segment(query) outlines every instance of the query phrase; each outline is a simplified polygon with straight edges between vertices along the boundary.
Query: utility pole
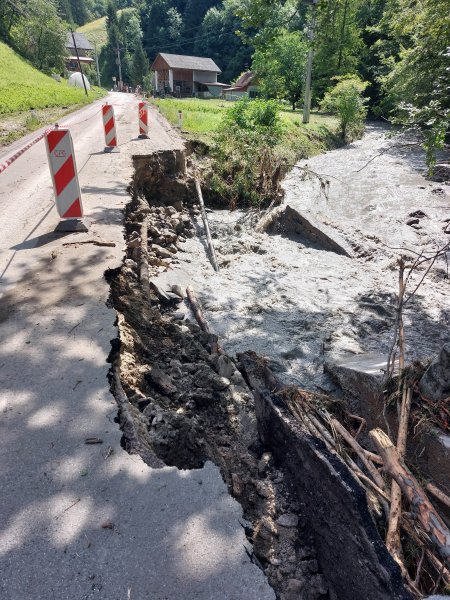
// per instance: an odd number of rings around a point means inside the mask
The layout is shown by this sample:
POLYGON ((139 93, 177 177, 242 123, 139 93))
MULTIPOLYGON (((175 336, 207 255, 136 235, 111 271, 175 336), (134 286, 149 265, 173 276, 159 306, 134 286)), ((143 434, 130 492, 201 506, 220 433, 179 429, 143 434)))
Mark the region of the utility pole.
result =
POLYGON ((97 78, 98 82, 98 86, 101 87, 100 73, 99 68, 98 56, 96 43, 94 40, 95 58, 96 62, 97 78))
POLYGON ((119 44, 117 44, 117 63, 119 71, 119 89, 121 92, 123 87, 122 76, 121 66, 120 49, 119 44))
POLYGON ((304 100, 303 119, 303 123, 305 124, 309 123, 310 118, 311 100, 311 81, 312 77, 313 49, 313 45, 316 15, 316 5, 319 0, 312 0, 312 18, 310 27, 308 29, 308 38, 310 46, 308 52, 307 65, 304 100))
POLYGON ((76 53, 78 64, 82 78, 82 80, 86 96, 88 96, 88 93, 85 81, 84 75, 82 70, 81 63, 79 56, 78 49, 76 43, 74 34, 73 29, 70 29, 74 46, 75 51, 76 53))

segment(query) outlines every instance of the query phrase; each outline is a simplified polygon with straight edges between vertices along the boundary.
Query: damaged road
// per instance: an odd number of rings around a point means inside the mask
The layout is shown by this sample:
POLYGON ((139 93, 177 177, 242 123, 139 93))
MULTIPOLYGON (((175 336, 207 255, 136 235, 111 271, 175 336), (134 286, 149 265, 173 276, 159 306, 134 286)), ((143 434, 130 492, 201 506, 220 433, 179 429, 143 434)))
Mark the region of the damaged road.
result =
MULTIPOLYGON (((250 556, 264 571, 278 596, 283 600, 346 598, 345 583, 349 575, 325 563, 311 514, 315 504, 302 499, 302 491, 284 460, 260 443, 278 438, 280 432, 262 437, 249 386, 233 356, 246 350, 256 350, 284 383, 295 383, 315 391, 340 393, 336 384, 323 370, 326 361, 371 351, 387 356, 395 317, 398 251, 368 227, 367 231, 357 228, 345 212, 331 211, 335 220, 324 219, 318 199, 308 189, 315 181, 292 173, 287 179, 285 205, 269 214, 207 210, 221 273, 212 272, 199 211, 195 204, 194 180, 188 173, 184 154, 167 152, 135 162, 134 195, 126 213, 127 257, 121 270, 111 272, 112 301, 119 314, 120 346, 112 356, 135 427, 136 450, 146 461, 197 469, 210 459, 218 465, 231 493, 241 502, 247 522, 245 529, 251 547, 250 556), (193 285, 210 328, 193 323, 192 304, 184 290, 193 285), (303 192, 311 194, 311 204, 305 207, 303 192)), ((416 294, 406 316, 408 358, 431 357, 446 339, 446 263, 438 260, 427 281, 427 294, 416 294)), ((410 598, 409 593, 401 585, 399 571, 382 544, 376 558, 372 556, 367 576, 378 582, 370 584, 359 561, 354 581, 371 588, 375 598, 410 598)), ((433 218, 416 232, 423 246, 446 243, 445 217, 448 206, 444 203, 427 207, 433 218)), ((365 140, 371 152, 385 142, 384 131, 370 131, 366 139, 330 155, 331 165, 340 164, 335 153, 360 156, 363 163, 368 162, 360 146, 365 140)), ((429 187, 430 198, 442 200, 442 185, 429 184, 406 159, 401 164, 406 186, 429 187)), ((405 219, 405 227, 395 227, 397 245, 412 244, 410 214, 403 215, 404 205, 385 206, 386 218, 405 219)), ((353 499, 340 497, 349 515, 355 510, 369 547, 378 539, 366 507, 356 505, 350 510, 353 499)), ((333 202, 335 175, 330 175, 323 203, 333 202)), ((325 454, 321 459, 331 475, 333 460, 325 454)), ((386 153, 381 156, 396 168, 400 161, 386 153)), ((407 209, 419 215, 420 209, 415 205, 407 209)), ((413 276, 413 287, 424 273, 413 276)), ((384 192, 380 185, 374 187, 382 197, 384 192)), ((341 471, 341 486, 347 476, 341 471)), ((318 493, 312 482, 311 494, 318 493)), ((363 543, 355 552, 363 552, 363 543)))

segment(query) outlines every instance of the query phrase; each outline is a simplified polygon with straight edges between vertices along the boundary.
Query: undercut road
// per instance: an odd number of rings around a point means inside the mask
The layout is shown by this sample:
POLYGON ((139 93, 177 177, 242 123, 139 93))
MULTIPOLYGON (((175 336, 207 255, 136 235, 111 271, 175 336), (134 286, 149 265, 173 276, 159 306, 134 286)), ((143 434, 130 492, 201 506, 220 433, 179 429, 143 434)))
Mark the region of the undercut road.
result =
MULTIPOLYGON (((132 156, 181 147, 182 141, 154 111, 150 111, 150 140, 137 140, 137 98, 116 92, 107 98, 116 108, 119 153, 105 154, 99 101, 60 122, 71 125, 85 213, 90 223, 88 234, 54 234, 57 219, 43 140, 37 143, 0 175, 0 547, 0 596, 1 600, 271 600, 276 598, 261 570, 251 562, 247 552, 240 506, 230 497, 217 468, 208 462, 203 469, 184 471, 171 467, 151 469, 137 456, 127 454, 120 445, 121 433, 116 422, 117 404, 109 390, 107 358, 117 334, 115 312, 107 306, 109 289, 103 273, 120 265, 123 252, 122 210, 130 198, 127 189, 133 173, 132 156), (78 241, 114 242, 115 246, 77 245, 78 241), (86 438, 98 438, 102 443, 87 445, 86 438)), ((36 136, 39 132, 14 144, 0 158, 0 162, 36 136)))

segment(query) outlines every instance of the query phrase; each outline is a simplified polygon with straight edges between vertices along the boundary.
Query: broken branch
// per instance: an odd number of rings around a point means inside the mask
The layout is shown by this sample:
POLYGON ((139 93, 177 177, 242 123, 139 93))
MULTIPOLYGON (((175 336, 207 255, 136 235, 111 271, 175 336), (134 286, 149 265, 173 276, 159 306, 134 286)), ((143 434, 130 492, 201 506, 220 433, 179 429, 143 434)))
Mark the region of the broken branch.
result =
POLYGON ((394 479, 409 502, 411 506, 413 513, 418 519, 432 542, 441 556, 446 566, 450 568, 450 532, 441 518, 429 501, 423 489, 402 460, 397 449, 389 438, 382 430, 377 428, 368 433, 376 446, 384 464, 384 470, 394 479))

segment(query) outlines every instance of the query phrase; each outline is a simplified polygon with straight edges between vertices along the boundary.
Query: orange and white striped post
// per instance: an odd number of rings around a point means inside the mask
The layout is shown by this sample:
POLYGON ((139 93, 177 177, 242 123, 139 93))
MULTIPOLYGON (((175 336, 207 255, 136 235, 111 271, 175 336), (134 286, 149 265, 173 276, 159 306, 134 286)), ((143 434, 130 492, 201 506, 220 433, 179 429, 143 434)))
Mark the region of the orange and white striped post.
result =
POLYGON ((106 151, 115 147, 117 147, 117 139, 115 121, 114 111, 113 106, 106 103, 102 108, 103 123, 104 127, 106 151))
MULTIPOLYGON (((74 151, 71 135, 69 129, 63 128, 56 128, 47 132, 45 136, 45 140, 49 165, 54 189, 56 206, 61 219, 68 220, 78 220, 83 218, 83 209, 82 204, 74 151)), ((85 225, 77 221, 73 221, 59 224, 58 229, 67 231, 76 230, 87 230, 85 225)))
POLYGON ((148 138, 148 104, 143 101, 139 103, 138 107, 139 109, 139 138, 148 138))

